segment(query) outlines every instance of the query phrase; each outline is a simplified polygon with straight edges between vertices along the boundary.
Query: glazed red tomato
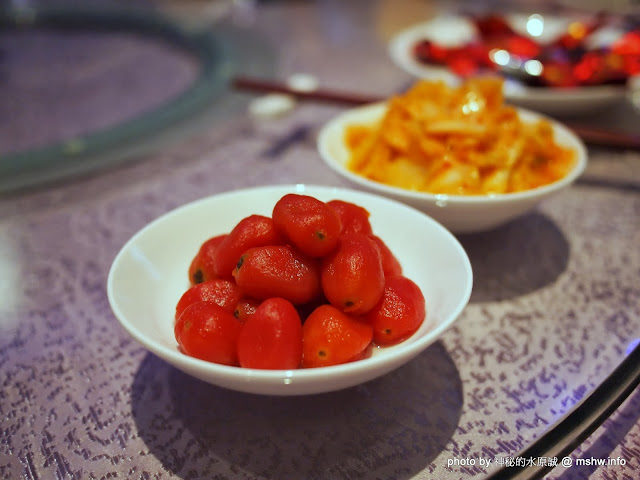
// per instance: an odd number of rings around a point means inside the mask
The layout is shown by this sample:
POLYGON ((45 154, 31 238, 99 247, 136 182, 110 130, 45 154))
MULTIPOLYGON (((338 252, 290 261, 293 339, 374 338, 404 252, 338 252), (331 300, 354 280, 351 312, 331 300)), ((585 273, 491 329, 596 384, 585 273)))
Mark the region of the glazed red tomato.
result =
POLYGON ((253 314, 248 318, 241 331, 238 340, 238 357, 241 367, 261 369, 298 369, 302 359, 302 325, 295 307, 285 299, 274 297, 263 301, 253 314))
POLYGON ((358 318, 348 315, 331 305, 325 304, 316 308, 306 320, 302 328, 303 332, 303 356, 302 363, 303 367, 309 368, 342 364, 360 359, 365 355, 372 339, 372 327, 358 318))
POLYGON ((241 298, 236 305, 234 312, 234 316, 244 324, 248 318, 254 314, 261 302, 259 300, 251 298, 241 298))
POLYGON ((340 220, 336 212, 324 202, 310 196, 294 194, 288 194, 281 198, 274 207, 272 216, 274 222, 295 247, 305 254, 312 257, 321 257, 332 251, 336 245, 341 231, 341 225, 340 220))
POLYGON ((424 321, 426 314, 426 306, 424 297, 419 287, 411 280, 403 276, 391 276, 386 279, 384 292, 381 301, 365 316, 373 329, 373 338, 375 343, 382 346, 395 344, 404 340, 416 331, 424 321))
POLYGON ((295 304, 302 304, 311 301, 320 296, 321 292, 319 269, 317 262, 302 255, 291 246, 265 246, 248 249, 241 257, 233 273, 236 283, 247 295, 257 299, 266 299, 272 297, 282 297, 295 304))
POLYGON ((175 337, 182 352, 190 356, 215 363, 238 366, 237 342, 243 325, 232 314, 213 302, 201 301, 188 306, 181 314, 174 327, 175 337))
POLYGON ((283 238, 275 226, 272 219, 268 217, 259 215, 251 215, 241 220, 218 246, 214 256, 214 270, 219 277, 226 278, 231 278, 234 269, 241 255, 250 248, 259 246, 272 245, 278 245, 283 243, 283 238))
POLYGON ((400 263, 391 250, 381 238, 375 235, 371 235, 370 237, 377 245, 380 251, 382 263, 383 271, 385 276, 396 275, 402 275, 403 270, 400 263))
POLYGON ((227 235, 220 235, 211 238, 203 243, 190 265, 188 273, 189 273, 189 282, 193 285, 217 278, 214 268, 214 255, 218 246, 227 235))
POLYGON ((342 225, 342 233, 357 233, 372 234, 372 228, 369 219, 370 214, 365 208, 353 203, 340 200, 332 200, 326 203, 337 212, 342 225))
POLYGON ((213 302, 219 305, 229 312, 233 312, 242 295, 240 288, 232 281, 217 278, 216 279, 194 285, 187 290, 180 298, 176 306, 175 319, 178 319, 187 306, 200 301, 208 301, 213 302))
POLYGON ((340 237, 336 251, 325 259, 321 271, 321 281, 323 292, 330 303, 345 312, 355 314, 364 314, 378 302, 382 295, 384 287, 384 275, 380 251, 377 245, 368 235, 355 233, 353 234, 345 234, 340 237))

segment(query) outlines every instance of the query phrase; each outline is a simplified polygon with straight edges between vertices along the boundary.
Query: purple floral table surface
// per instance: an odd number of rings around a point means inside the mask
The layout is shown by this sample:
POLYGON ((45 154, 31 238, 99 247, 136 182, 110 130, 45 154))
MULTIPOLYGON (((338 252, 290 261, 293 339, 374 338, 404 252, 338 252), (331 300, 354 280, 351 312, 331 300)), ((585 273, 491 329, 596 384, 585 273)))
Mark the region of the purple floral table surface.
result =
MULTIPOLYGON (((458 236, 470 258, 475 275, 471 301, 452 328, 415 360, 375 381, 337 392, 299 397, 270 397, 233 392, 201 382, 164 363, 130 338, 112 314, 104 287, 115 254, 134 233, 165 212, 196 199, 226 191, 261 185, 303 183, 352 187, 325 166, 315 148, 315 133, 343 107, 301 102, 284 116, 257 119, 240 110, 156 150, 100 171, 0 196, 0 477, 10 479, 195 479, 482 478, 505 462, 526 460, 556 465, 547 476, 551 479, 634 479, 640 476, 640 392, 636 391, 569 459, 518 459, 516 454, 548 429, 601 382, 618 365, 640 333, 640 153, 589 147, 590 164, 583 180, 521 218, 492 231, 458 236), (300 131, 293 142, 281 141, 300 131)), ((314 75, 326 86, 374 94, 393 92, 412 80, 389 60, 385 44, 403 20, 388 2, 265 2, 252 6, 254 15, 243 16, 243 26, 275 47, 279 78, 302 72, 314 75)), ((48 124, 35 122, 33 130, 46 130, 48 124)), ((413 8, 422 2, 405 2, 413 8)))

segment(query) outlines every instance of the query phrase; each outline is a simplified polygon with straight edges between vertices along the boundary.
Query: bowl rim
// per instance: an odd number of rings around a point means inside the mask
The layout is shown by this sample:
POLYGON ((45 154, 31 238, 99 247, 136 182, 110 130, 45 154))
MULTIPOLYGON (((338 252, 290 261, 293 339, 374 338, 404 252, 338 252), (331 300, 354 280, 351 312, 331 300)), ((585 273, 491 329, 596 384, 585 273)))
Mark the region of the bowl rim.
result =
MULTIPOLYGON (((406 189, 386 184, 372 180, 351 171, 340 163, 329 151, 329 144, 335 140, 334 135, 344 135, 344 129, 352 116, 368 113, 381 118, 388 102, 384 101, 367 104, 343 111, 331 119, 322 127, 317 136, 317 147, 320 155, 328 166, 338 173, 356 183, 389 195, 434 203, 459 204, 490 204, 509 203, 515 201, 536 198, 555 192, 573 183, 586 169, 588 156, 587 149, 583 141, 567 127, 560 122, 544 114, 525 108, 512 106, 524 120, 542 119, 548 121, 552 126, 555 133, 560 133, 571 141, 570 147, 576 151, 576 162, 572 169, 563 177, 551 183, 534 188, 517 192, 496 194, 474 195, 440 194, 406 189)), ((380 119, 372 118, 368 122, 374 122, 380 119)))
MULTIPOLYGON (((112 311, 123 328, 139 343, 151 352, 157 354, 163 359, 170 358, 172 364, 183 365, 191 371, 207 372, 207 376, 214 376, 219 379, 252 382, 264 382, 271 385, 282 384, 286 388, 290 380, 292 388, 294 383, 299 386, 316 382, 329 377, 338 379, 380 370, 389 364, 399 366, 414 357, 440 337, 456 320, 468 304, 473 286, 473 274, 471 264, 466 252, 456 237, 437 221, 419 210, 397 201, 376 194, 348 188, 314 184, 284 184, 252 187, 227 191, 198 199, 180 206, 161 215, 147 224, 130 237, 115 256, 107 278, 107 295, 112 311), (286 370, 268 370, 222 365, 191 357, 150 338, 120 309, 115 278, 121 263, 138 241, 160 224, 190 209, 195 209, 205 203, 231 196, 272 191, 285 193, 299 191, 301 187, 311 195, 316 191, 330 192, 340 196, 341 192, 362 197, 373 198, 377 201, 393 205, 398 208, 408 209, 421 217, 444 236, 458 253, 463 266, 466 284, 460 286, 460 297, 455 307, 441 322, 430 329, 421 337, 390 347, 394 350, 392 356, 386 355, 373 356, 357 361, 332 366, 286 370)), ((332 390, 332 388, 313 390, 317 392, 332 390)))

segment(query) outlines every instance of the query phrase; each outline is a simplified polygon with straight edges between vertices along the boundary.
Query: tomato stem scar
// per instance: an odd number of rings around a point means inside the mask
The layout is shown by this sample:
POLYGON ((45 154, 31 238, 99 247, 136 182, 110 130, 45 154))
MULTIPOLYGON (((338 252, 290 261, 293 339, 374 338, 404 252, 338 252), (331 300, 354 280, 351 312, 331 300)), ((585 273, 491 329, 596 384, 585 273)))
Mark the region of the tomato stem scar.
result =
POLYGON ((202 270, 199 269, 195 271, 193 275, 193 280, 195 284, 202 283, 204 280, 204 275, 202 271, 202 270))

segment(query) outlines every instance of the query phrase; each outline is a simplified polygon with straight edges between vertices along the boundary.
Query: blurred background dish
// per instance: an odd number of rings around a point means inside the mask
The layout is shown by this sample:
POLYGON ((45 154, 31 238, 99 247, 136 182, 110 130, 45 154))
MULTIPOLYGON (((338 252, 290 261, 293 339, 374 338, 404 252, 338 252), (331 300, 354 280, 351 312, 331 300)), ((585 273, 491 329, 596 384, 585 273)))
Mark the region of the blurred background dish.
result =
POLYGON ((473 16, 441 14, 427 21, 405 28, 392 37, 389 44, 390 56, 397 65, 416 77, 433 79, 438 78, 454 84, 466 76, 484 72, 498 72, 505 76, 505 96, 512 103, 553 115, 568 115, 591 112, 624 100, 628 94, 626 84, 629 77, 637 73, 640 55, 637 51, 638 32, 619 17, 591 14, 572 17, 558 15, 518 13, 507 13, 503 15, 487 14, 473 16))

